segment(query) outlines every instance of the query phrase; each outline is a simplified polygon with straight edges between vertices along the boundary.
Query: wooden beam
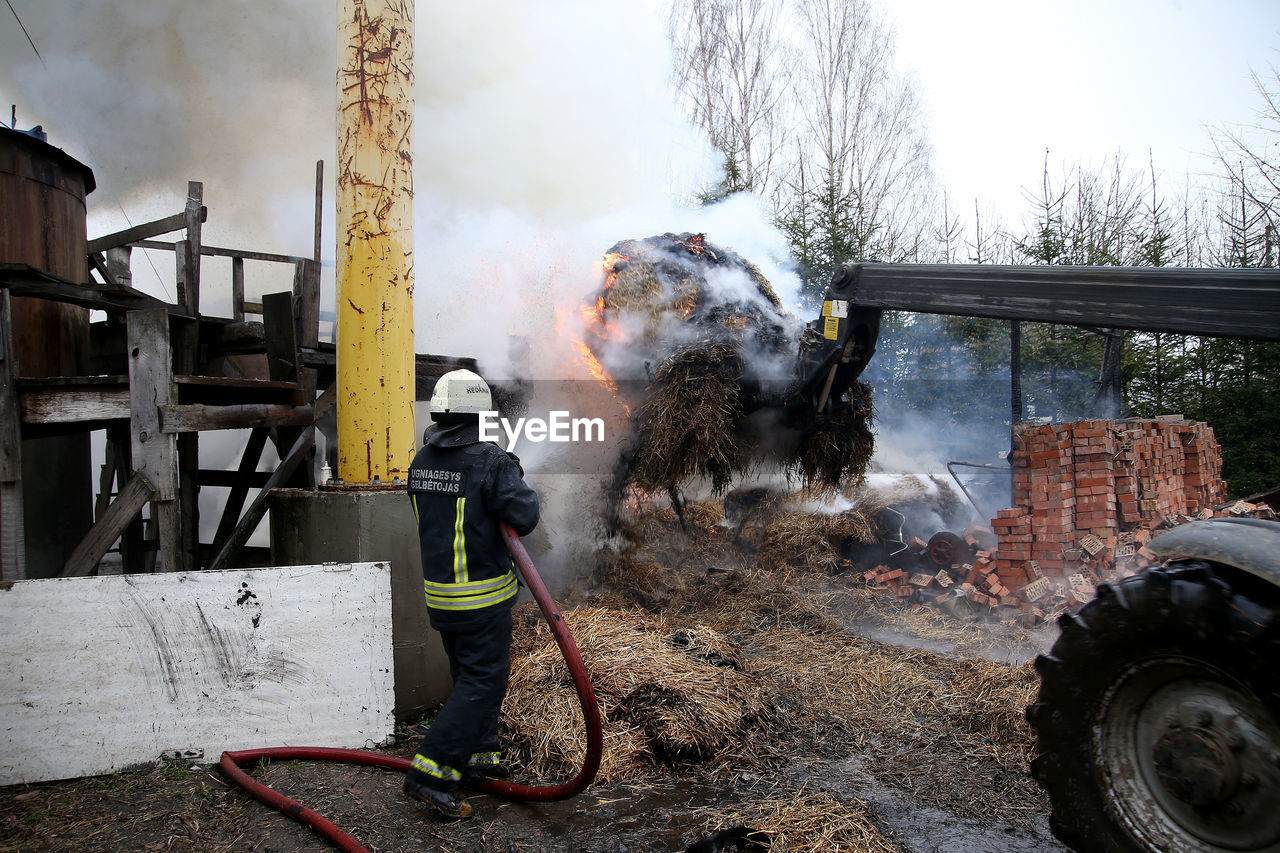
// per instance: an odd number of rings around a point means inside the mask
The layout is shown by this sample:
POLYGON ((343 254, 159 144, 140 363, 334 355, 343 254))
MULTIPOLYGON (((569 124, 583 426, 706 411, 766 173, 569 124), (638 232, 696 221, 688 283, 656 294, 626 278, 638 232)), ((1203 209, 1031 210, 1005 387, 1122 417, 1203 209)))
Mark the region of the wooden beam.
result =
MULTIPOLYGON (((234 258, 256 261, 278 263, 295 264, 301 261, 311 260, 305 257, 230 248, 202 245, 200 249, 201 256, 210 256, 234 258)), ((135 248, 151 249, 165 251, 174 251, 176 243, 170 242, 146 240, 133 243, 135 248)))
POLYGON ((21 453, 21 428, 18 397, 13 378, 19 368, 13 347, 10 292, 6 289, 0 289, 0 580, 7 581, 26 579, 25 541, 21 453))
MULTIPOLYGON (((119 547, 123 571, 127 573, 140 573, 144 570, 145 551, 143 543, 144 520, 138 515, 126 528, 121 537, 119 547)), ((110 456, 114 459, 115 469, 115 482, 122 484, 127 483, 131 477, 132 466, 129 425, 107 427, 107 444, 112 450, 110 456)))
POLYGON ((263 316, 269 375, 271 381, 296 382, 298 375, 298 361, 296 329, 293 317, 293 294, 286 292, 263 295, 263 316))
MULTIPOLYGON (((294 289, 295 339, 298 347, 319 347, 320 285, 320 264, 316 261, 298 263, 295 272, 294 289)), ((298 363, 298 381, 307 400, 313 399, 317 390, 318 375, 316 369, 304 367, 298 363)))
POLYGON ((161 432, 160 409, 173 404, 174 388, 167 313, 160 311, 135 311, 128 314, 128 346, 131 405, 131 450, 136 472, 144 475, 154 488, 152 519, 155 525, 159 546, 158 567, 164 571, 184 570, 186 560, 181 552, 176 435, 161 432))
POLYGON ((236 473, 239 478, 227 498, 219 525, 214 537, 212 551, 216 555, 222 551, 235 529, 245 502, 249 488, 256 484, 260 488, 270 481, 270 476, 262 483, 251 482, 250 477, 256 475, 256 470, 268 437, 268 431, 264 428, 258 428, 252 432, 246 444, 236 473))
MULTIPOLYGON (((264 295, 263 301, 269 374, 271 379, 277 381, 299 381, 296 310, 298 303, 296 291, 264 295)), ((274 438, 278 452, 282 458, 299 435, 296 429, 282 428, 274 438)), ((308 488, 314 488, 314 478, 311 467, 299 470, 296 482, 280 484, 308 488)), ((313 374, 310 389, 304 389, 307 400, 314 396, 314 378, 313 374)), ((299 287, 303 264, 296 269, 295 288, 299 287)))
POLYGON ((131 412, 130 394, 128 387, 116 388, 88 386, 84 387, 52 388, 24 391, 19 395, 22 424, 29 425, 93 422, 130 418, 131 412))
POLYGON ((161 307, 176 316, 188 316, 183 308, 167 303, 125 285, 115 286, 73 282, 23 264, 4 262, 0 264, 0 286, 11 290, 14 295, 49 299, 92 309, 117 312, 161 307))
POLYGON ((205 209, 202 204, 203 194, 203 186, 201 182, 191 181, 188 185, 188 192, 184 214, 187 250, 184 260, 186 267, 184 278, 186 286, 186 300, 182 303, 193 316, 199 316, 200 305, 202 224, 205 216, 205 209))
POLYGON ((309 425, 314 419, 313 407, 309 406, 299 406, 260 404, 248 404, 223 406, 200 404, 169 405, 160 410, 160 428, 163 433, 189 433, 212 430, 291 426, 295 427, 309 425))
POLYGON ((234 489, 242 485, 246 488, 262 488, 269 479, 271 472, 251 470, 243 474, 238 471, 214 469, 201 469, 199 473, 199 481, 202 488, 206 487, 234 489))
MULTIPOLYGON (((180 561, 184 569, 199 569, 199 488, 195 477, 199 467, 199 438, 196 432, 185 432, 177 435, 179 545, 181 553, 180 561)), ((189 181, 184 238, 176 244, 175 255, 178 301, 192 316, 199 316, 200 304, 201 234, 198 210, 202 195, 202 183, 189 181)), ((198 329, 179 329, 173 343, 175 371, 184 375, 198 374, 198 329)))
MULTIPOLYGON (((148 238, 180 230, 187 227, 189 212, 185 210, 180 213, 90 240, 87 244, 87 253, 94 254, 118 246, 129 244, 136 244, 148 238)), ((207 217, 207 210, 201 206, 199 214, 202 223, 207 217)))
POLYGON ((116 444, 108 440, 106 444, 104 462, 100 470, 98 496, 96 500, 94 513, 95 523, 101 520, 111 502, 113 486, 116 480, 116 444))
POLYGON ((209 571, 228 568, 231 560, 257 527, 266 511, 270 491, 284 483, 305 460, 309 459, 314 447, 314 424, 304 429, 261 491, 245 512, 226 543, 217 553, 208 566, 209 571))
POLYGON ((316 164, 314 235, 313 259, 319 266, 322 256, 322 230, 324 175, 324 160, 318 160, 316 164))
POLYGON ((232 259, 232 294, 233 316, 238 322, 243 322, 245 313, 244 284, 244 258, 237 257, 232 259))
POLYGON ((145 476, 138 474, 131 478, 105 512, 81 541, 68 559, 61 572, 61 577, 76 577, 90 575, 114 542, 119 539, 153 494, 153 490, 145 476))
POLYGON ((98 272, 102 278, 104 283, 111 286, 118 286, 121 284, 112 273, 102 252, 89 254, 88 257, 89 265, 98 272))

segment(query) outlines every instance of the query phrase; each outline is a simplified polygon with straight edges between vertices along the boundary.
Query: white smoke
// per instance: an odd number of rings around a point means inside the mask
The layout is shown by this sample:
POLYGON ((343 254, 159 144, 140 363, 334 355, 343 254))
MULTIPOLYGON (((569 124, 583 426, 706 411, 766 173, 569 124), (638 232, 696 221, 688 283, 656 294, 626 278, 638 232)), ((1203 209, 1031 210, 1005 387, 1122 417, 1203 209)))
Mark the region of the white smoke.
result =
MULTIPOLYGON (((418 351, 476 357, 488 373, 552 378, 587 377, 569 344, 577 304, 598 287, 600 254, 616 241, 672 231, 697 231, 759 265, 786 303, 793 303, 799 282, 786 269, 786 244, 757 200, 741 196, 708 209, 681 204, 718 179, 718 159, 707 140, 684 120, 673 95, 671 51, 658 5, 622 0, 559 0, 535 3, 419 1, 416 8, 415 219, 415 324, 418 351), (512 337, 527 339, 528 355, 511 364, 512 337)), ((50 142, 93 168, 99 189, 88 198, 90 237, 178 212, 184 205, 187 180, 202 181, 209 214, 203 238, 209 244, 308 256, 312 246, 315 161, 324 159, 331 186, 335 147, 336 3, 299 0, 85 3, 74 0, 10 0, 16 19, 0 27, 0 97, 16 105, 18 127, 43 124, 50 142)), ((135 285, 171 299, 172 255, 137 252, 134 261, 135 285)), ((332 311, 332 193, 326 190, 324 295, 332 311)), ((220 273, 202 284, 205 311, 226 304, 230 274, 220 273)), ((249 268, 248 298, 289 287, 289 280, 249 268)))

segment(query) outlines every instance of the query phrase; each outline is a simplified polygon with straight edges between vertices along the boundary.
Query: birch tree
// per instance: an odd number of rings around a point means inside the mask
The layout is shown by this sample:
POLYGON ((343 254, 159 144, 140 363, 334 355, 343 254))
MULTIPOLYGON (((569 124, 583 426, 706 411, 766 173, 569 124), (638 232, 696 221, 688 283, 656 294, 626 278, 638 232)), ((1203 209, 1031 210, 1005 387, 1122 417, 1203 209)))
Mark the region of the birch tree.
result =
POLYGON ((931 183, 930 150, 922 124, 920 106, 910 79, 899 73, 895 65, 893 33, 868 0, 794 0, 800 39, 797 81, 803 96, 796 99, 802 140, 809 153, 799 177, 804 191, 792 201, 813 211, 826 269, 817 269, 808 284, 818 293, 833 269, 848 261, 900 261, 917 259, 926 227, 925 208, 935 204, 928 194, 931 183))
POLYGON ((782 128, 779 119, 786 110, 786 78, 789 66, 788 51, 780 35, 781 0, 689 0, 672 5, 668 30, 676 54, 676 87, 693 122, 704 130, 725 161, 725 178, 713 196, 720 197, 739 191, 751 191, 768 198, 776 182, 782 128))

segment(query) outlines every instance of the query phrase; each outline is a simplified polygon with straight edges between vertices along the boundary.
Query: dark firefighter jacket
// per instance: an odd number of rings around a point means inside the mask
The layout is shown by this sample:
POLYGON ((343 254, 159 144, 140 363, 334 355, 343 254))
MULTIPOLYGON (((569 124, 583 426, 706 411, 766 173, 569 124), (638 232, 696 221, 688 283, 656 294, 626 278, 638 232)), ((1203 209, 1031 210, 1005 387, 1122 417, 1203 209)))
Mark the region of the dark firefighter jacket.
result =
POLYGON ((411 464, 408 489, 418 523, 426 599, 432 624, 437 630, 462 631, 473 630, 485 621, 487 607, 512 607, 518 590, 514 566, 497 524, 507 521, 521 536, 533 531, 539 520, 538 495, 524 482, 517 459, 494 444, 480 440, 476 422, 448 426, 432 433, 411 464))

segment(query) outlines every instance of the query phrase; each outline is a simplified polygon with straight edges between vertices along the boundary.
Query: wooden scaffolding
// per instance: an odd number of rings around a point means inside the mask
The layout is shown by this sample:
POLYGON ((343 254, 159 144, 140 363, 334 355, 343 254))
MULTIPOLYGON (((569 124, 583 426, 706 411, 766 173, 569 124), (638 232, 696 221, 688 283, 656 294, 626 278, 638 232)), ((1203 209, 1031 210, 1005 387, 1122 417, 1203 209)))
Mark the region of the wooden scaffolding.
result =
POLYGON ((71 282, 25 264, 0 263, 0 570, 4 581, 26 578, 21 452, 23 439, 104 429, 107 437, 92 524, 58 574, 64 577, 92 574, 109 550, 118 550, 124 572, 232 567, 265 512, 269 489, 285 485, 312 487, 316 421, 332 405, 333 345, 320 343, 319 201, 323 165, 317 164, 316 254, 308 258, 214 247, 201 242, 201 227, 206 218, 202 183, 190 182, 184 209, 174 215, 88 241, 90 282, 71 282), (13 346, 11 297, 53 300, 105 312, 106 320, 90 324, 90 376, 25 377, 13 346), (177 301, 169 304, 131 286, 129 258, 132 248, 161 249, 175 254, 177 301), (214 317, 201 314, 202 259, 213 256, 231 259, 231 317, 214 317), (249 430, 236 470, 211 470, 200 465, 199 440, 201 431, 249 430), (265 295, 260 302, 245 301, 245 262, 292 265, 293 290, 265 295), (230 489, 212 541, 200 541, 199 492, 208 485, 230 489), (271 473, 257 470, 268 440, 274 443, 281 461, 271 473), (248 495, 261 490, 247 508, 248 495))

